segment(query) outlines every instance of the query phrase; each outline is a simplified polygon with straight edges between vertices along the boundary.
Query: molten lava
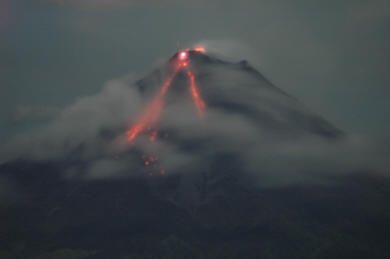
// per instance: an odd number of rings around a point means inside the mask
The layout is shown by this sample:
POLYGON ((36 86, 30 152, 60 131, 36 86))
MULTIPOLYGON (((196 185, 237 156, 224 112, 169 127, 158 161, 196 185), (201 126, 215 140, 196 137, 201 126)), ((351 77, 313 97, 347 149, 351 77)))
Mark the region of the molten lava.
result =
POLYGON ((206 52, 206 49, 202 46, 196 46, 193 50, 197 52, 204 53, 206 52))
POLYGON ((191 95, 196 106, 198 111, 199 115, 202 116, 204 115, 204 111, 206 107, 205 103, 200 93, 199 87, 198 86, 196 82, 196 78, 194 73, 191 71, 187 71, 187 74, 190 81, 190 89, 191 95))
POLYGON ((152 100, 144 112, 139 119, 127 132, 127 137, 130 142, 136 139, 138 135, 148 128, 152 126, 158 120, 161 113, 164 102, 164 97, 168 91, 174 78, 178 71, 176 69, 169 78, 165 80, 156 96, 152 100))
MULTIPOLYGON (((189 80, 190 86, 190 92, 194 103, 197 108, 199 115, 203 117, 206 106, 205 102, 202 97, 198 86, 195 73, 190 69, 189 64, 189 49, 178 52, 178 59, 171 74, 170 73, 161 86, 158 92, 153 98, 149 104, 136 122, 127 132, 127 138, 129 142, 132 142, 143 132, 150 129, 158 120, 162 112, 164 104, 164 98, 172 84, 173 80, 179 71, 186 70, 186 74, 189 80)), ((155 142, 157 137, 157 131, 154 131, 150 136, 150 141, 155 142)), ((201 47, 195 47, 193 51, 204 53, 205 49, 201 47)))
POLYGON ((188 52, 186 51, 181 51, 179 55, 180 62, 181 61, 183 61, 187 60, 188 56, 188 52))

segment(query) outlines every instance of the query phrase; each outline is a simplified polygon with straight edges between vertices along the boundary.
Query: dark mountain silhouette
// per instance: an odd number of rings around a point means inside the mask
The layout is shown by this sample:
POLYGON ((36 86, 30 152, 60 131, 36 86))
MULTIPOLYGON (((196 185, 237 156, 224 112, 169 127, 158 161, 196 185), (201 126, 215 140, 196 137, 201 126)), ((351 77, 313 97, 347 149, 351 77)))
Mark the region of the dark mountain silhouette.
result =
MULTIPOLYGON (((0 179, 13 190, 0 199, 0 258, 386 258, 390 251, 387 234, 390 220, 388 201, 390 197, 390 182, 386 178, 370 176, 368 171, 358 172, 352 176, 338 176, 329 172, 328 178, 334 183, 307 183, 261 187, 256 184, 252 174, 246 172, 239 151, 235 150, 210 152, 212 139, 193 139, 189 136, 182 136, 173 125, 161 123, 160 132, 170 134, 164 141, 191 155, 207 154, 207 169, 185 171, 185 167, 177 168, 171 174, 150 176, 140 161, 137 172, 128 177, 85 180, 67 175, 68 168, 77 168, 83 173, 97 158, 84 158, 86 142, 80 144, 64 155, 46 160, 32 160, 22 157, 0 165, 0 179)), ((344 138, 345 134, 323 118, 311 112, 297 100, 272 84, 246 61, 236 63, 224 61, 213 56, 190 51, 190 59, 209 109, 220 110, 242 116, 275 139, 286 140, 312 136, 331 142, 337 142, 344 138), (242 98, 248 88, 259 95, 242 98), (263 104, 258 106, 249 99, 258 99, 263 104), (239 88, 230 86, 239 84, 239 88)), ((152 95, 170 70, 170 65, 178 57, 174 55, 169 62, 135 84, 146 99, 152 95)), ((168 105, 185 96, 187 79, 179 73, 175 79, 167 98, 168 105)), ((101 142, 109 142, 126 129, 125 125, 121 128, 102 127, 97 137, 101 142)), ((131 156, 141 156, 142 150, 130 147, 115 155, 126 161, 131 156)), ((98 159, 104 159, 107 154, 101 153, 98 159)))

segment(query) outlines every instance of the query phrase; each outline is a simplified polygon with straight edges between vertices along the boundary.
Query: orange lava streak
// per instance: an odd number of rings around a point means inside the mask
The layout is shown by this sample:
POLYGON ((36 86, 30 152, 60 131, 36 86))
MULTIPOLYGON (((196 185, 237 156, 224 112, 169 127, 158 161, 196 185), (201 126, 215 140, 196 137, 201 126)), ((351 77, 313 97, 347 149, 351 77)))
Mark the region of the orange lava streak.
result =
POLYGON ((203 53, 207 52, 206 51, 205 47, 198 45, 200 46, 196 46, 193 50, 197 52, 203 53))
POLYGON ((164 81, 157 95, 153 99, 144 112, 140 118, 127 132, 127 139, 131 142, 136 139, 138 135, 157 121, 161 113, 164 102, 164 97, 169 89, 171 85, 173 79, 177 73, 176 69, 171 75, 171 76, 164 81))
POLYGON ((190 82, 190 89, 191 95, 196 106, 199 114, 201 117, 202 115, 203 117, 206 106, 205 102, 202 97, 198 86, 196 82, 195 75, 192 71, 187 71, 187 74, 189 78, 190 82))
MULTIPOLYGON (((146 130, 150 129, 156 122, 159 118, 161 114, 164 103, 164 98, 168 91, 171 86, 172 82, 176 75, 180 71, 185 71, 189 79, 190 85, 190 92, 193 100, 198 111, 200 117, 203 117, 206 108, 206 104, 202 97, 198 86, 196 81, 196 77, 194 73, 190 70, 189 63, 189 49, 181 51, 178 55, 178 61, 175 65, 173 71, 163 83, 160 88, 158 93, 156 94, 140 117, 136 122, 127 132, 127 138, 129 142, 133 142, 140 134, 146 130)), ((157 132, 153 132, 149 137, 150 142, 155 142, 157 137, 157 132)), ((205 47, 199 46, 192 50, 203 54, 205 51, 205 47)))

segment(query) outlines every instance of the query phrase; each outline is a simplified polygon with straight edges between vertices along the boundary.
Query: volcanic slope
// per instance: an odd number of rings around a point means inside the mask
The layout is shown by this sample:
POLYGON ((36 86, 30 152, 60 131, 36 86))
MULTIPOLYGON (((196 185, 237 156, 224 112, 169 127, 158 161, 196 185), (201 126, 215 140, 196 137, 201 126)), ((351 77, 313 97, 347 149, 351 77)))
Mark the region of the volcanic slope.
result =
MULTIPOLYGON (((343 136, 343 132, 332 125, 320 116, 312 112, 296 99, 274 85, 246 61, 236 62, 227 62, 212 55, 192 50, 188 50, 189 70, 193 72, 202 97, 206 101, 207 110, 220 111, 226 114, 240 116, 263 131, 280 138, 294 138, 304 135, 314 135, 322 138, 337 139, 343 136)), ((146 97, 152 96, 163 83, 166 78, 171 76, 179 58, 180 52, 172 57, 167 64, 137 82, 138 90, 146 97)), ((184 100, 191 100, 188 89, 189 80, 186 74, 187 68, 177 72, 172 79, 171 85, 166 97, 166 106, 173 105, 184 100)), ((186 112, 183 106, 177 109, 175 114, 167 114, 163 112, 166 116, 179 117, 186 112)))

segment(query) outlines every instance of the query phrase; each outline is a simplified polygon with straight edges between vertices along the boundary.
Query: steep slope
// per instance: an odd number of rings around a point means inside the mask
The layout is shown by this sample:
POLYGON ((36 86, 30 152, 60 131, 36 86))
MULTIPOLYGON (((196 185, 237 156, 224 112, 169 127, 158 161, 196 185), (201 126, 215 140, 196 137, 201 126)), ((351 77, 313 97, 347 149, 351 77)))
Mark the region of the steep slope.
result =
MULTIPOLYGON (((342 137, 343 133, 320 116, 313 113, 295 98, 275 86, 247 62, 243 61, 237 63, 225 61, 206 53, 190 50, 188 53, 190 66, 196 76, 202 95, 210 109, 221 110, 241 115, 260 127, 275 134, 285 134, 293 136, 308 134, 313 134, 324 138, 335 139, 342 137)), ((180 51, 174 55, 167 64, 137 82, 138 89, 147 96, 153 94, 168 76, 179 58, 180 51)), ((188 77, 187 79, 184 72, 180 71, 174 78, 172 84, 168 97, 171 103, 178 99, 188 98, 187 92, 188 77)))

